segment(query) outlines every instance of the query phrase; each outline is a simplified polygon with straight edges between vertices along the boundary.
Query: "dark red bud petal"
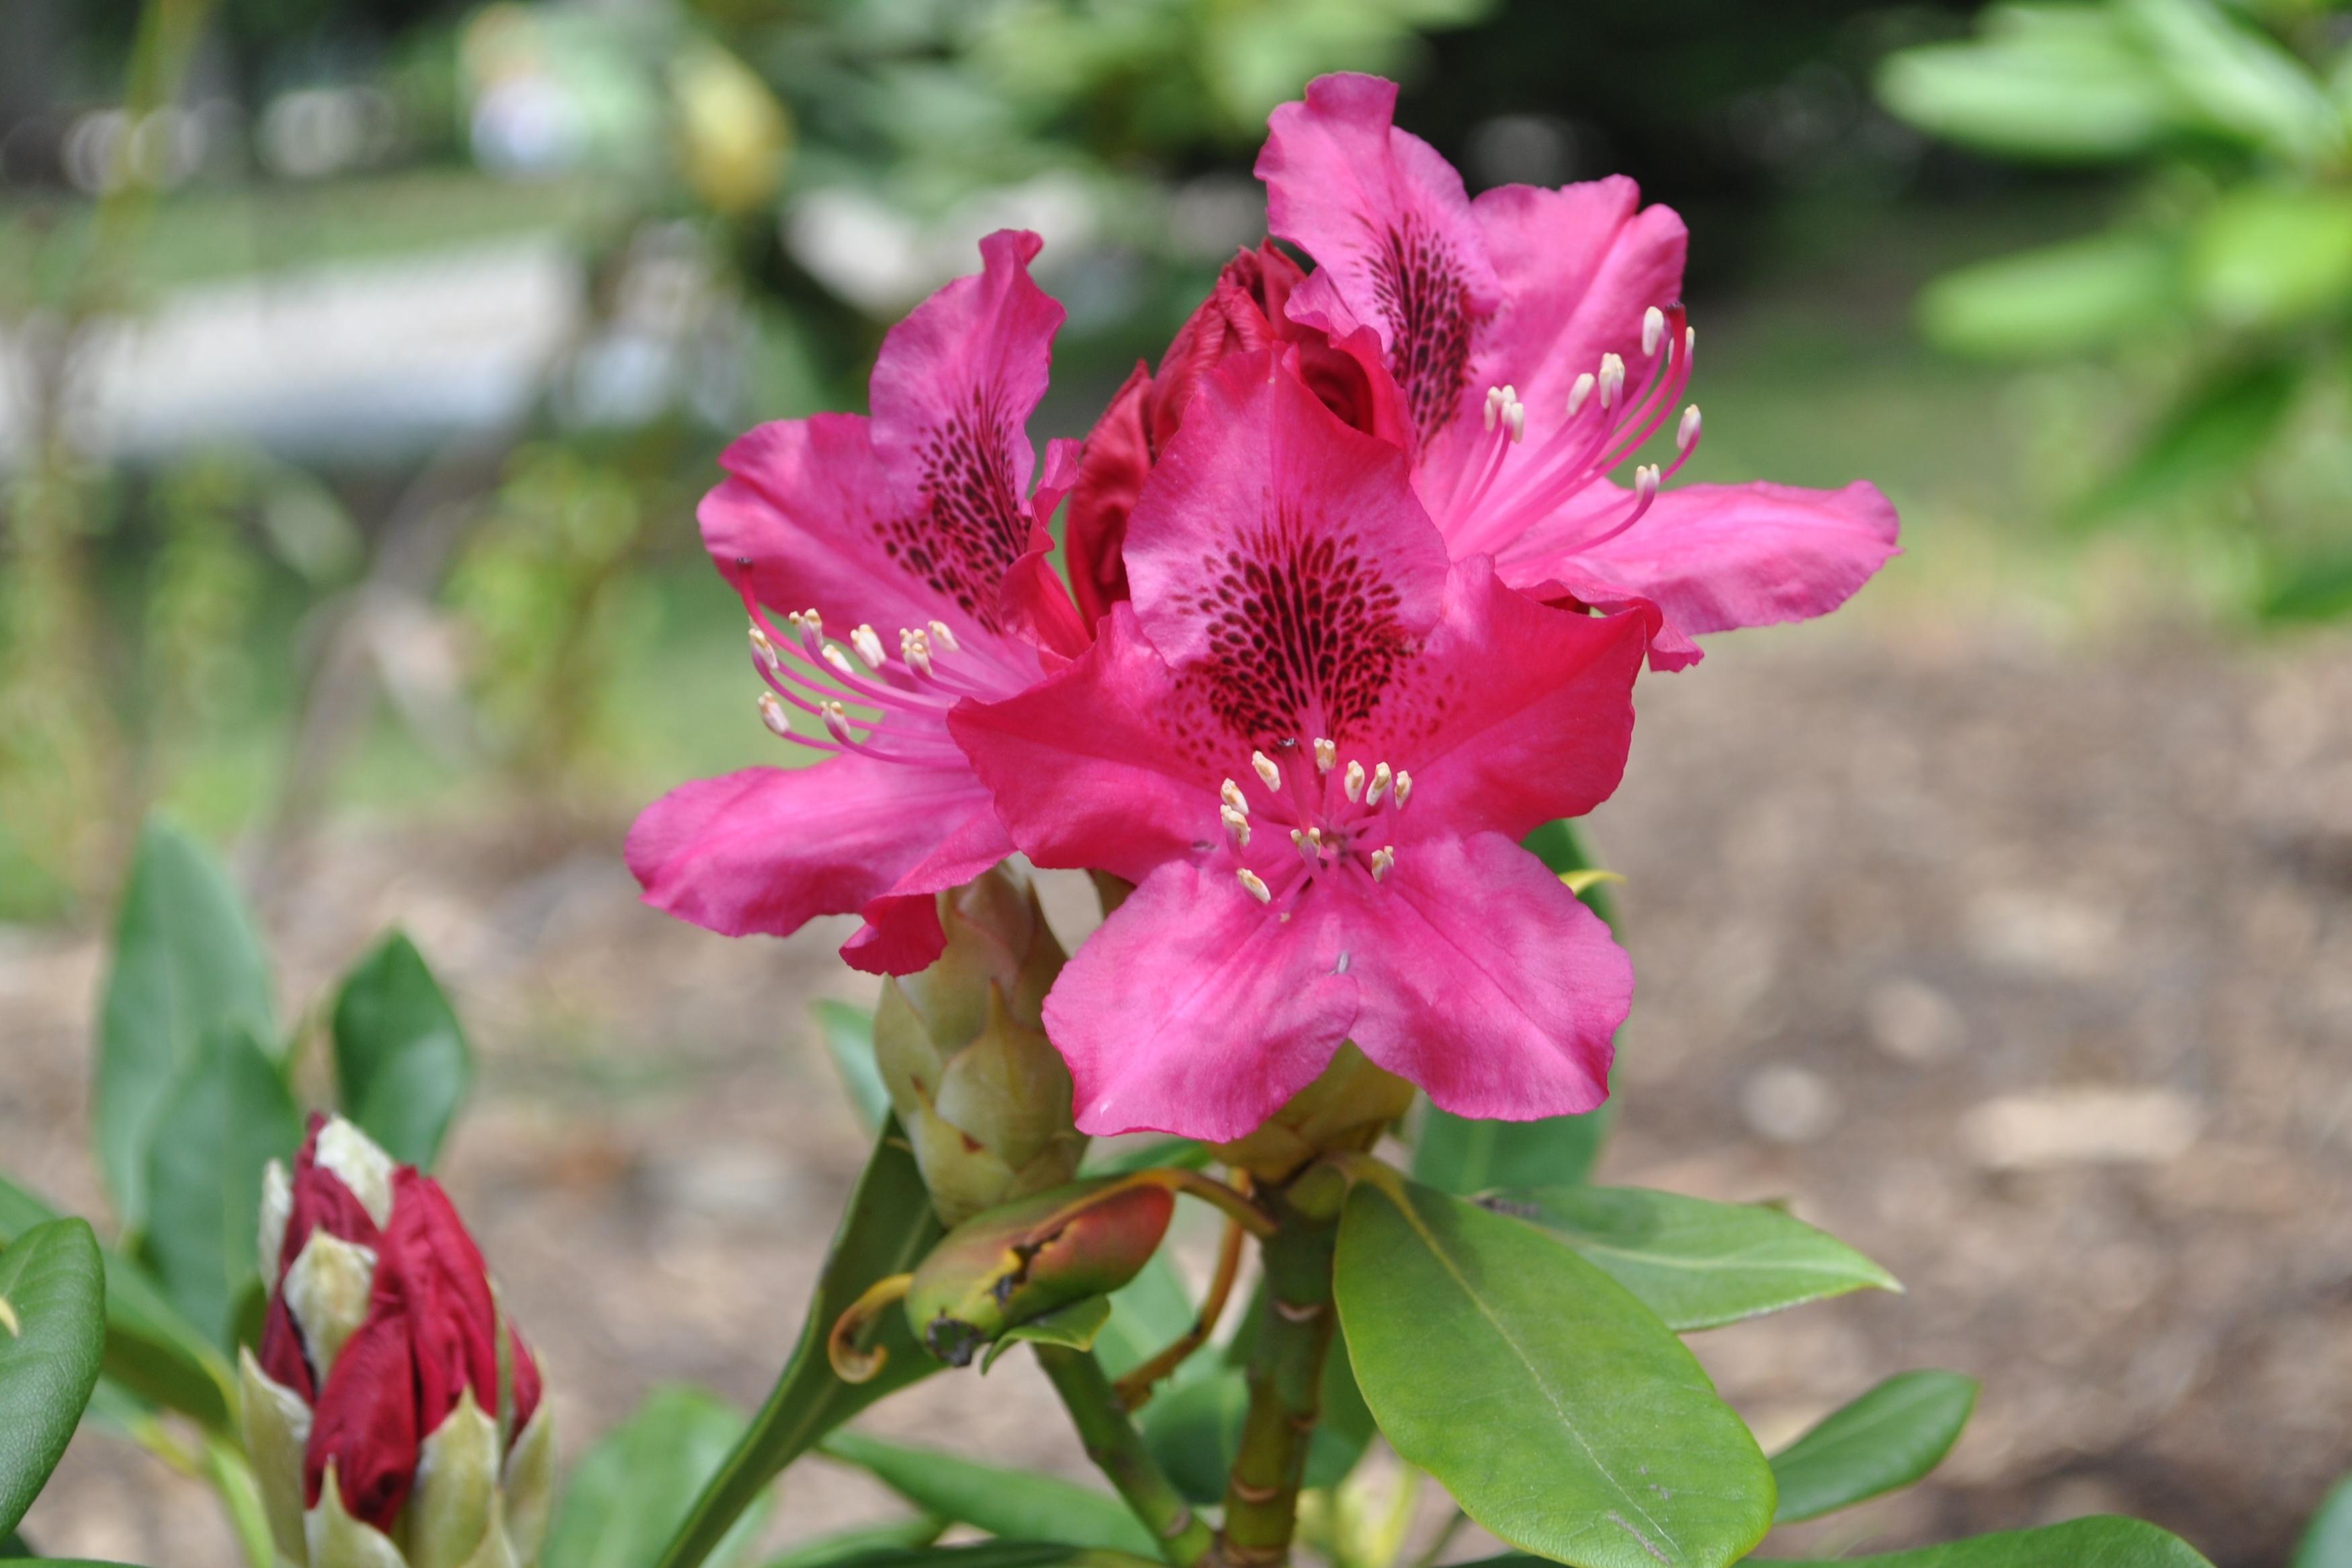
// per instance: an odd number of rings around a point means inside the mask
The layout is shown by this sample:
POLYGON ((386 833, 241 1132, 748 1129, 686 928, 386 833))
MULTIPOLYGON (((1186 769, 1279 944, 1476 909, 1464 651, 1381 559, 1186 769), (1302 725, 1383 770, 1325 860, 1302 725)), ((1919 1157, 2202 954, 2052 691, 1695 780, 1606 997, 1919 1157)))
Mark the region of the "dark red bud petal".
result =
POLYGON ((299 1331, 280 1291, 272 1291, 268 1306, 258 1348, 257 1361, 263 1372, 276 1383, 295 1392, 307 1404, 317 1404, 315 1380, 299 1331))
POLYGON ((1111 605, 1130 596, 1122 554, 1128 519, 1154 461, 1145 425, 1145 411, 1152 388, 1151 378, 1139 363, 1083 443, 1078 477, 1070 493, 1065 534, 1066 558, 1074 595, 1081 614, 1090 626, 1108 614, 1111 605))
POLYGON ((498 1384, 495 1308, 482 1257, 439 1184, 408 1166, 394 1173, 393 1220, 384 1234, 375 1286, 379 1301, 391 1295, 404 1307, 414 1337, 418 1418, 424 1430, 436 1430, 467 1386, 483 1410, 496 1409, 498 1384))
POLYGON ((308 1133, 297 1155, 290 1184, 291 1200, 284 1239, 277 1264, 281 1280, 315 1229, 323 1229, 338 1238, 373 1248, 379 1245, 379 1228, 360 1200, 333 1172, 320 1164, 316 1154, 320 1132, 329 1120, 322 1112, 311 1113, 308 1133))
POLYGON ((305 1507, 317 1506, 329 1464, 334 1466, 344 1507, 352 1517, 387 1531, 410 1493, 419 1456, 420 1435, 411 1325, 398 1306, 379 1294, 369 1316, 341 1349, 317 1402, 313 1430, 304 1458, 305 1507))
POLYGON ((509 1325, 508 1331, 512 1360, 513 1430, 518 1434, 527 1427, 541 1401, 542 1389, 541 1373, 521 1336, 509 1325))

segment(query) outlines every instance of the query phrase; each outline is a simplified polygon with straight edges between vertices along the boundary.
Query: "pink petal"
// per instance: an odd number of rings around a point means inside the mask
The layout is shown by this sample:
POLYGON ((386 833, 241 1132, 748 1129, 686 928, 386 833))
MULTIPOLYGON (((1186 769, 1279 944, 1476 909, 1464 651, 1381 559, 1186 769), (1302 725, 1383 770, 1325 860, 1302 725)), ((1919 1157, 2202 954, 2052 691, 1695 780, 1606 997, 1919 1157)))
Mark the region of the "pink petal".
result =
POLYGON ((1076 481, 1080 469, 1079 443, 1058 437, 1049 444, 1045 471, 1034 498, 1037 521, 1031 525, 1030 546, 1006 572, 1000 595, 1000 617, 1003 626, 1062 661, 1081 656, 1092 641, 1092 619, 1083 616, 1052 562, 1055 542, 1045 523, 1076 481))
POLYGON ((1378 888, 1358 879, 1333 888, 1357 903, 1349 919, 1349 969, 1360 998, 1350 1037, 1372 1061, 1420 1085, 1444 1110, 1473 1118, 1519 1121, 1589 1110, 1605 1100, 1615 1032, 1630 1010, 1632 966, 1603 924, 1534 857, 1500 834, 1480 834, 1464 840, 1436 839, 1401 851, 1393 870, 1378 888))
POLYGON ((1278 106, 1255 171, 1268 187, 1268 229, 1308 250, 1320 270, 1294 296, 1289 313, 1303 321, 1328 291, 1359 321, 1377 329, 1422 440, 1429 440, 1468 406, 1472 350, 1479 324, 1500 302, 1498 281, 1458 174, 1426 142, 1392 126, 1397 85, 1381 79, 1342 72, 1309 83, 1304 102, 1278 106))
POLYGON ((1575 512, 1552 518, 1506 552, 1500 564, 1507 581, 1534 591, 1553 581, 1600 608, 1643 598, 1657 605, 1680 637, 1804 619, 1828 613, 1841 605, 1897 552, 1898 520, 1893 507, 1873 485, 1859 481, 1832 492, 1760 482, 1739 485, 1694 485, 1664 490, 1633 528, 1595 548, 1579 548, 1579 536, 1591 536, 1596 515, 1623 508, 1628 492, 1604 483, 1578 498, 1575 512))
POLYGON ((1150 1129, 1213 1141, 1235 1139, 1254 1130, 1321 1071, 1348 1033, 1356 1010, 1356 983, 1337 972, 1341 936, 1331 900, 1305 904, 1287 923, 1243 890, 1230 873, 1174 861, 1148 877, 1066 967, 1045 1004, 1045 1028, 1073 1072, 1079 1130, 1099 1135, 1150 1129))
POLYGON ((897 879, 888 891, 865 903, 858 911, 866 922, 844 943, 840 954, 852 967, 869 973, 905 974, 926 967, 940 956, 945 940, 935 894, 974 879, 1013 852, 1013 847, 992 807, 970 810, 959 820, 952 820, 922 859, 897 879))
POLYGON ((1399 834, 1435 828, 1453 836, 1492 830, 1517 839, 1544 822, 1584 815, 1612 795, 1622 776, 1634 724, 1632 692, 1655 613, 1601 618, 1542 605, 1502 584, 1485 556, 1455 565, 1447 585, 1445 615, 1414 668, 1374 720, 1377 750, 1409 763, 1414 780, 1412 805, 1396 822, 1399 834))
MULTIPOLYGON (((788 935, 816 915, 864 912, 879 899, 928 893, 967 878, 1009 851, 984 790, 969 772, 884 763, 849 752, 800 769, 756 768, 679 786, 642 813, 627 837, 626 858, 650 904, 719 933, 788 935), (995 850, 976 868, 956 877, 992 843, 995 850)), ((873 960, 918 969, 937 956, 940 939, 934 913, 928 928, 889 925, 860 950, 873 960)))
POLYGON ((1174 668, 1199 678, 1223 728, 1244 739, 1339 737, 1363 723, 1437 613, 1446 568, 1444 542, 1412 493, 1405 457, 1395 447, 1342 425, 1287 368, 1288 352, 1234 357, 1198 387, 1192 410, 1161 458, 1130 519, 1125 556, 1140 626, 1174 668))
POLYGON ((1097 626, 1097 641, 1085 658, 1026 691, 998 703, 961 703, 948 720, 951 732, 991 794, 1014 843, 1042 866, 1097 868, 1137 882, 1165 860, 1189 854, 1219 833, 1217 791, 1229 760, 1206 738, 1222 737, 1196 689, 1186 689, 1138 628, 1132 606, 1122 603, 1097 626))

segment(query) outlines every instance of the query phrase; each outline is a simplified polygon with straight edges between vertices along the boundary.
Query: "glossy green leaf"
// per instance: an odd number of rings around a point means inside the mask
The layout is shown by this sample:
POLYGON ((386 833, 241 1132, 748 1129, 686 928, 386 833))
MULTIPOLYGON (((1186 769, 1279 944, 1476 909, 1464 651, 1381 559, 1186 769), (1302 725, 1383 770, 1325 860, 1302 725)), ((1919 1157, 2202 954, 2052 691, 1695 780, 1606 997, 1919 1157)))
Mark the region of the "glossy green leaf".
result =
MULTIPOLYGON (((540 1568, 652 1568, 667 1539, 681 1522, 694 1496, 721 1464, 746 1426, 742 1414, 712 1394, 687 1384, 655 1388, 624 1424, 598 1441, 572 1470, 543 1548, 540 1568)), ((738 1557, 759 1531, 772 1499, 763 1492, 713 1547, 707 1560, 723 1565, 738 1557)))
POLYGON ((175 1084, 197 1057, 203 1041, 226 1029, 276 1046, 277 1041, 268 967, 244 905, 222 870, 203 847, 167 824, 151 820, 142 836, 117 926, 113 959, 102 1002, 92 1115, 100 1163, 125 1231, 144 1229, 150 1138, 175 1084))
POLYGON ((385 938, 345 979, 332 1015, 333 1053, 343 1112, 398 1162, 430 1169, 446 1133, 469 1089, 474 1071, 471 1054, 455 1011, 420 952, 404 934, 395 931, 385 938))
POLYGON ((859 1124, 870 1136, 891 1111, 887 1090, 875 1056, 873 1011, 836 1000, 824 999, 812 1003, 811 1011, 828 1053, 844 1085, 859 1124))
POLYGON ((2174 317, 2187 299, 2177 246, 2154 235, 2120 232, 2008 256, 1948 273, 1924 289, 1917 306, 1921 329, 1931 343, 1949 353, 1990 359, 2056 359, 2098 350, 2174 317))
POLYGON ((2257 186, 2234 191, 2209 210, 2198 222, 2189 250, 2189 276, 2200 306, 2222 324, 2238 328, 2283 326, 2314 316, 2342 311, 2352 303, 2352 197, 2332 191, 2257 186))
POLYGON ((2303 383, 2303 368, 2292 361, 2258 361, 2221 373, 2189 391, 2150 432, 2131 461, 2084 502, 2082 515, 2093 521, 2196 495, 2242 478, 2282 429, 2303 383))
POLYGON ((940 1369, 940 1363, 918 1343, 900 1312, 883 1312, 869 1333, 868 1345, 887 1352, 881 1369, 866 1384, 845 1384, 833 1373, 826 1353, 825 1338, 841 1314, 876 1280, 911 1270, 943 1234, 903 1133, 894 1118, 886 1120, 832 1246, 794 1349, 766 1402, 698 1497, 660 1560, 661 1568, 697 1568, 776 1477, 833 1428, 881 1398, 940 1369))
POLYGON ((27 1229, 0 1253, 0 1531, 12 1531, 43 1487, 73 1436, 100 1373, 104 1344, 103 1266, 95 1235, 82 1219, 59 1219, 27 1229))
POLYGON ((1780 1490, 1776 1522, 1787 1523, 1813 1518, 1916 1482, 1940 1463, 1958 1437, 1975 1405, 1979 1386, 1974 1379, 1942 1371, 1920 1370, 1893 1375, 1822 1420, 1770 1460, 1780 1490))
POLYGON ((884 1524, 855 1527, 805 1541, 762 1564, 762 1568, 836 1568, 852 1562, 892 1558, 932 1544, 950 1522, 929 1514, 912 1518, 884 1524))
POLYGON ((2306 1527, 2289 1568, 2352 1568, 2352 1476, 2347 1476, 2330 1491, 2306 1527))
MULTIPOLYGON (((1142 1568, 1147 1560, 1121 1552, 1051 1542, 993 1540, 971 1544, 887 1550, 837 1561, 833 1568, 1142 1568)), ((1156 1568, 1160 1559, 1148 1560, 1156 1568)))
POLYGON ((1924 46, 1898 51, 1883 61, 1874 85, 1886 110, 1921 131, 1988 152, 2024 159, 2057 162, 2104 162, 2137 155, 2182 127, 2188 111, 2164 72, 2098 8, 2002 6, 1990 13, 1981 37, 1974 41, 1924 46))
MULTIPOLYGON (((1778 1559, 1755 1560, 1772 1568, 2212 1568, 2205 1558, 2177 1537, 2144 1521, 2109 1516, 2094 1516, 2047 1527, 2000 1533, 1916 1550, 1885 1554, 1843 1557, 1830 1563, 1778 1559)), ((1535 1568, 1537 1559, 1515 1553, 1464 1564, 1461 1568, 1535 1568)))
POLYGON ((149 1150, 150 1227, 141 1251, 170 1299, 193 1325, 217 1345, 231 1345, 240 1300, 258 1283, 257 1258, 258 1216, 264 1171, 270 1159, 290 1160, 302 1138, 299 1114, 274 1063, 243 1032, 226 1031, 209 1037, 173 1089, 154 1124, 149 1150))
POLYGON ((1771 1206, 1722 1203, 1647 1189, 1576 1186, 1510 1191, 1491 1195, 1486 1205, 1561 1239, 1612 1277, 1677 1332, 1700 1330, 1863 1289, 1901 1289, 1886 1270, 1839 1240, 1771 1206))
POLYGON ((1108 1493, 1052 1477, 980 1464, 946 1452, 891 1443, 856 1431, 840 1431, 819 1445, 824 1454, 867 1471, 919 1509, 999 1536, 1106 1548, 1152 1557, 1158 1549, 1149 1531, 1119 1500, 1108 1493))
MULTIPOLYGON (((168 1300, 136 1263, 101 1246, 105 1271, 106 1341, 102 1375, 137 1398, 185 1414, 213 1431, 226 1432, 231 1426, 233 1375, 226 1359, 168 1300)), ((59 1218, 58 1211, 25 1190, 0 1178, 0 1246, 34 1226, 59 1218)))
POLYGON ((33 1550, 19 1534, 12 1531, 0 1537, 0 1560, 26 1559, 34 1556, 33 1550))
POLYGON ((2307 167, 2333 160, 2345 151, 2345 125, 2316 79, 2291 54, 2252 25, 2235 18, 2210 0, 2112 0, 2111 10, 2162 71, 2176 94, 2207 131, 2248 142, 2276 156, 2307 167))
POLYGON ((1358 1381, 1381 1429, 1402 1458, 1435 1476, 1473 1520, 1512 1545, 1581 1568, 1717 1568, 1746 1554, 1770 1528, 1776 1496, 1770 1469, 1741 1419, 1718 1398, 1702 1368, 1674 1334, 1610 1276, 1532 1226, 1412 1183, 1392 1194, 1368 1181, 1349 1195, 1339 1235, 1334 1289, 1358 1381))
POLYGON ((1025 1342, 1053 1344, 1077 1350, 1089 1350, 1111 1314, 1111 1304, 1108 1295, 1087 1298, 1010 1328, 990 1345, 980 1364, 983 1374, 1015 1344, 1025 1342))
MULTIPOLYGON (((1171 1381, 1142 1411, 1140 1424, 1148 1446, 1187 1500, 1202 1506, 1222 1502, 1246 1414, 1247 1386, 1243 1369, 1252 1337, 1246 1327, 1262 1309, 1262 1294, 1244 1319, 1244 1326, 1213 1368, 1171 1381)), ((1336 1486, 1350 1474, 1369 1447, 1376 1426, 1355 1379, 1342 1331, 1336 1331, 1320 1387, 1321 1413, 1310 1439, 1304 1485, 1310 1489, 1336 1486)))

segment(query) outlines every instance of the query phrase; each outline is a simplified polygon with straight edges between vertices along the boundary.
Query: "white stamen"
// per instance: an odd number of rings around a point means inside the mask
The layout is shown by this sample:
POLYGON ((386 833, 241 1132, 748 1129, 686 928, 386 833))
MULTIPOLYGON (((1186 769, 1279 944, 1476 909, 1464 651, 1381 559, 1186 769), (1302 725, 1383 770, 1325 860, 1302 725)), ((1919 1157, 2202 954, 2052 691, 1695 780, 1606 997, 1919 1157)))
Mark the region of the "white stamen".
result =
POLYGON ((942 650, 951 655, 961 650, 951 629, 941 621, 932 620, 929 624, 930 639, 942 650))
POLYGON ((827 644, 822 648, 822 658, 842 675, 855 679, 856 673, 848 659, 836 645, 827 644))
POLYGON ((1654 356, 1657 352, 1665 330, 1665 323, 1663 310, 1653 305, 1645 310, 1643 321, 1642 346, 1644 356, 1654 356))
POLYGON ((879 670, 885 662, 882 643, 870 625, 862 624, 853 630, 849 640, 861 659, 872 669, 879 670))
POLYGON ((1321 854, 1324 847, 1319 829, 1311 827, 1304 830, 1292 828, 1289 836, 1294 846, 1310 865, 1319 865, 1321 854))
POLYGON ((1393 847, 1384 846, 1374 851, 1369 858, 1370 869, 1375 882, 1382 880, 1389 870, 1394 865, 1395 854, 1393 847))
POLYGON ((852 738, 851 729, 845 707, 839 700, 824 702, 822 706, 822 715, 825 729, 838 740, 845 742, 852 738))
POLYGON ((1699 406, 1694 403, 1686 407, 1681 418, 1676 434, 1676 445, 1679 453, 1687 453, 1696 443, 1701 434, 1702 421, 1699 406))
POLYGON ((1412 785, 1412 776, 1408 771, 1400 769, 1395 773, 1394 790, 1396 805, 1399 810, 1403 809, 1408 803, 1412 785))
POLYGON ((1638 466, 1636 472, 1635 490, 1638 497, 1645 500, 1655 495, 1660 484, 1660 471, 1656 464, 1638 466))
POLYGON ((921 675, 928 676, 931 673, 931 661, 929 637, 919 629, 901 629, 899 636, 900 658, 912 668, 921 675))
POLYGON ((1514 444, 1519 443, 1524 439, 1525 426, 1525 405, 1514 399, 1505 410, 1503 416, 1508 431, 1509 438, 1514 444))
POLYGON ((1265 881, 1248 868, 1241 868, 1236 870, 1236 877, 1241 885, 1251 896, 1263 904, 1271 902, 1271 892, 1265 881))
POLYGON ((1328 773, 1336 764, 1336 743, 1328 739, 1318 738, 1313 742, 1313 752, 1316 766, 1319 773, 1328 773))
POLYGON ((756 660, 764 668, 772 671, 780 668, 780 657, 772 640, 761 627, 755 624, 750 627, 750 642, 756 660))
POLYGON ((1367 776, 1360 761, 1351 760, 1343 775, 1343 788, 1349 801, 1352 804, 1360 800, 1365 787, 1367 776))
POLYGON ((1570 417, 1575 416, 1594 390, 1596 384, 1594 375, 1588 372, 1580 374, 1572 384, 1568 399, 1567 411, 1570 417))
POLYGON ((1495 428, 1498 416, 1499 403, 1504 389, 1499 386, 1490 387, 1486 398, 1483 415, 1484 428, 1490 432, 1495 428))
POLYGON ((1684 345, 1685 367, 1686 372, 1695 356, 1695 345, 1696 329, 1692 326, 1686 326, 1684 345))
POLYGON ((1223 825, 1238 847, 1246 848, 1250 841, 1252 828, 1247 814, 1224 805, 1220 813, 1223 825))
POLYGON ((1234 780, 1228 778, 1221 784, 1220 799, 1225 807, 1246 816, 1250 809, 1246 797, 1242 789, 1234 780))
POLYGON ((789 721, 782 704, 773 692, 764 691, 759 694, 758 704, 763 724, 772 733, 780 738, 787 737, 791 731, 789 721))
POLYGON ((814 606, 802 612, 797 619, 806 634, 817 637, 823 637, 824 632, 822 617, 814 606))
POLYGON ((1279 792, 1282 775, 1278 766, 1261 751, 1253 750, 1252 765, 1264 785, 1270 791, 1279 792))
POLYGON ((1625 378, 1625 369, 1622 357, 1612 353, 1603 354, 1601 363, 1598 384, 1600 406, 1604 410, 1612 407, 1622 387, 1625 378))
POLYGON ((1367 795, 1367 804, 1377 807, 1389 791, 1394 776, 1389 763, 1383 761, 1377 764, 1372 773, 1367 795))

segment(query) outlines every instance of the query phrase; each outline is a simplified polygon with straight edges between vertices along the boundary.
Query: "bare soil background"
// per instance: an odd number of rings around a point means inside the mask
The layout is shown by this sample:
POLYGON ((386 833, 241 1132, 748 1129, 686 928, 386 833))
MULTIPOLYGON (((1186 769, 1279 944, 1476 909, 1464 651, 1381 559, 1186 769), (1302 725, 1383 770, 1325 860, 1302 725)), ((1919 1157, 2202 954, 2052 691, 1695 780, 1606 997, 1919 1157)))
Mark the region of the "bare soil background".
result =
MULTIPOLYGON (((1774 1553, 1874 1550, 2106 1510, 2143 1514, 2182 1532, 2225 1568, 2284 1564, 2303 1519, 2352 1460, 2352 640, 2225 648, 2189 634, 2074 647, 2015 626, 1900 627, 1866 622, 1735 638, 1688 674, 1644 680, 1633 770, 1591 834, 1612 868, 1642 986, 1616 1077, 1622 1114, 1601 1177, 1730 1199, 1779 1197, 1890 1266, 1910 1294, 1848 1299, 1696 1337, 1723 1388, 1772 1447, 1888 1373, 1933 1364, 1984 1379, 1975 1424, 1931 1484, 1776 1539, 1774 1553)), ((624 819, 557 825, 521 810, 492 821, 340 821, 272 905, 270 929, 291 1014, 392 921, 406 925, 456 994, 483 1069, 443 1172, 545 1362, 567 1451, 575 1455, 657 1381, 696 1380, 751 1405, 779 1365, 863 1149, 806 1016, 810 998, 871 989, 831 957, 838 929, 784 942, 722 941, 641 908, 616 854, 624 819)), ((0 931, 0 1165, 67 1204, 103 1212, 83 1129, 100 945, 94 936, 0 931)), ((25 1527, 46 1551, 181 1568, 226 1568, 236 1560, 205 1492, 100 1432, 85 1432, 25 1527)), ((1086 1473, 1040 1378, 1017 1356, 989 1376, 938 1376, 868 1416, 876 1432, 1086 1473)), ((788 1477, 771 1536, 781 1542, 893 1510, 862 1478, 816 1461, 788 1477)), ((1056 921, 1084 925, 1083 889, 1061 887, 1056 921)))

